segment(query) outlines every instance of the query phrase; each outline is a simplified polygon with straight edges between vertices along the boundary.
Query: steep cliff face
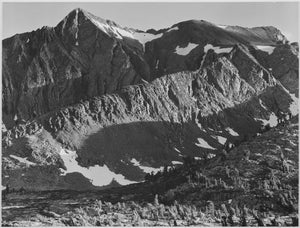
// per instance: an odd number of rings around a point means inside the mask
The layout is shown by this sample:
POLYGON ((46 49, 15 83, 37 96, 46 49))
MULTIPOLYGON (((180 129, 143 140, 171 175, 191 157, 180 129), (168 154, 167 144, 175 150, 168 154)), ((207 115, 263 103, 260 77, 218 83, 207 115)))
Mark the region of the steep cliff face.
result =
POLYGON ((101 27, 105 26, 117 28, 100 19, 94 18, 87 12, 78 9, 73 11, 62 21, 54 28, 45 27, 34 32, 17 35, 3 41, 3 105, 4 123, 11 127, 13 118, 28 120, 52 110, 67 105, 75 103, 82 99, 116 91, 124 86, 140 82, 141 78, 140 71, 147 77, 147 66, 141 71, 139 65, 143 64, 143 59, 139 55, 139 50, 132 45, 127 45, 121 38, 109 33, 101 27), (139 56, 139 61, 134 60, 134 56, 139 56))

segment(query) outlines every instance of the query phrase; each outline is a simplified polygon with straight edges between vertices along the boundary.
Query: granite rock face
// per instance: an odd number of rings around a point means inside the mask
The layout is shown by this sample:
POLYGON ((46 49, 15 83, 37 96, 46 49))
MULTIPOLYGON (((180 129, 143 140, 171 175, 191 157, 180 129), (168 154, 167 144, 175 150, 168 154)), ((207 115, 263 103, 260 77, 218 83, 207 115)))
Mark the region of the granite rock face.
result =
MULTIPOLYGON (((141 80, 140 70, 143 59, 134 49, 121 40, 111 36, 100 29, 95 21, 97 19, 92 19, 89 13, 79 10, 74 10, 62 21, 54 28, 44 27, 36 31, 30 33, 18 34, 3 41, 3 113, 5 117, 4 123, 12 126, 12 120, 16 115, 18 119, 23 119, 28 120, 45 113, 63 106, 75 103, 86 98, 113 92, 124 86, 137 83, 141 80), (134 56, 138 57, 140 61, 134 61, 134 56)), ((147 75, 147 67, 145 67, 143 74, 147 75)))
POLYGON ((143 80, 150 81, 163 75, 188 70, 193 71, 199 69, 205 53, 205 46, 209 44, 214 46, 232 48, 235 44, 252 45, 270 45, 276 47, 274 52, 270 55, 263 57, 266 69, 272 68, 273 75, 282 82, 290 92, 297 94, 297 87, 294 81, 298 79, 298 53, 294 45, 289 45, 283 34, 274 27, 260 27, 248 29, 236 26, 220 26, 204 21, 191 20, 179 23, 170 28, 158 31, 152 30, 145 32, 124 28, 111 21, 102 19, 80 9, 75 9, 54 28, 46 27, 28 33, 18 34, 10 38, 3 40, 3 80, 3 123, 9 128, 15 125, 14 119, 29 120, 53 110, 78 102, 82 99, 117 91, 125 86, 139 83, 143 80), (286 56, 282 61, 282 55, 286 56))
POLYGON ((288 44, 285 37, 275 28, 267 27, 248 29, 230 26, 222 27, 203 21, 191 21, 183 22, 161 31, 150 30, 145 32, 124 28, 111 21, 104 20, 79 9, 75 9, 54 28, 45 27, 34 32, 16 35, 3 41, 3 117, 2 121, 6 126, 2 128, 3 162, 3 185, 34 190, 67 189, 93 189, 116 182, 126 184, 143 180, 146 173, 157 171, 166 165, 179 164, 184 156, 191 156, 199 158, 209 158, 219 154, 226 140, 232 142, 255 135, 268 123, 274 127, 277 123, 276 113, 280 110, 297 115, 297 99, 292 93, 299 90, 294 86, 298 78, 296 67, 298 63, 297 50, 294 45, 288 44), (284 69, 276 66, 281 54, 290 57, 294 61, 286 61, 284 69), (95 178, 95 173, 104 173, 103 182, 99 183, 95 178))

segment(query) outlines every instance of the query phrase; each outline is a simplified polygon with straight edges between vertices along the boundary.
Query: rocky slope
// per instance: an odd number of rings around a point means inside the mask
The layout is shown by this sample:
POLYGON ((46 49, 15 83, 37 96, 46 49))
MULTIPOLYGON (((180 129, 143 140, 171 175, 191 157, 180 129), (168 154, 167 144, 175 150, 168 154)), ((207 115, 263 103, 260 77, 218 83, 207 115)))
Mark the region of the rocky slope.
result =
POLYGON ((265 124, 277 125, 277 111, 291 112, 293 116, 297 115, 298 102, 296 96, 298 89, 295 85, 298 80, 298 50, 274 27, 265 27, 248 29, 237 27, 216 25, 203 21, 187 21, 159 31, 150 30, 145 32, 124 28, 111 21, 104 20, 80 9, 75 9, 54 28, 45 27, 30 33, 16 35, 3 41, 3 98, 2 175, 3 185, 10 188, 34 190, 75 189, 79 190, 96 189, 117 183, 122 185, 142 181, 146 173, 159 171, 166 165, 182 163, 182 158, 187 155, 202 159, 209 159, 220 153, 226 141, 232 143, 257 134, 265 124), (285 59, 283 68, 278 67, 280 55, 285 59))
POLYGON ((201 160, 185 159, 184 165, 175 168, 170 166, 164 172, 148 178, 146 182, 112 189, 92 192, 58 191, 34 193, 9 193, 3 206, 2 225, 7 226, 26 226, 31 225, 41 226, 46 225, 69 226, 106 225, 171 226, 180 225, 221 226, 226 222, 231 226, 297 226, 298 198, 298 174, 299 170, 298 151, 298 119, 294 118, 290 123, 276 127, 242 143, 227 153, 205 161, 201 160))

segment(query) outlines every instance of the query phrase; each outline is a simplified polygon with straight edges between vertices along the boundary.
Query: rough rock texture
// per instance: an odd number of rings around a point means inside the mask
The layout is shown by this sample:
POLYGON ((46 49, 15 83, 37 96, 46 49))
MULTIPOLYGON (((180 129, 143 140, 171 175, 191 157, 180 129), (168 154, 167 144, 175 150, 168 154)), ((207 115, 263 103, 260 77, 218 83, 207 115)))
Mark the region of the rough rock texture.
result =
MULTIPOLYGON (((74 10, 62 21, 54 28, 44 27, 36 31, 30 33, 18 34, 3 41, 3 105, 4 123, 9 126, 12 126, 14 117, 27 120, 63 106, 78 102, 82 99, 116 91, 124 86, 140 82, 141 76, 138 68, 140 63, 132 60, 135 54, 134 50, 122 41, 108 35, 100 29, 91 20, 88 13, 80 10, 74 10)), ((148 70, 143 68, 145 77, 148 70)))
MULTIPOLYGON (((256 134, 266 122, 276 122, 276 115, 280 109, 287 113, 296 100, 275 77, 282 81, 290 91, 297 89, 289 82, 297 78, 274 65, 274 72, 269 70, 269 64, 275 64, 281 53, 288 52, 293 61, 291 66, 288 61, 285 68, 294 70, 298 62, 296 45, 289 45, 281 33, 274 28, 234 29, 222 28, 204 21, 189 21, 180 23, 169 29, 145 33, 122 28, 113 22, 96 17, 80 9, 75 9, 54 28, 45 27, 34 32, 16 35, 3 41, 3 124, 3 184, 17 189, 24 188, 32 190, 73 189, 94 189, 102 186, 89 181, 88 169, 105 168, 116 178, 123 178, 127 181, 142 181, 146 172, 156 171, 165 165, 182 162, 182 157, 188 155, 200 158, 210 158, 219 153, 226 140, 232 142, 256 134), (179 47, 186 47, 190 42, 197 45, 186 55, 179 55, 174 52, 179 47), (271 55, 255 48, 257 44, 277 46, 271 55), (204 50, 209 45, 233 48, 229 51, 218 54, 216 50, 204 50), (137 37, 142 35, 151 38, 148 43, 137 37)), ((112 177, 111 184, 116 182, 112 177)))
POLYGON ((279 226, 296 226, 296 221, 298 209, 298 174, 299 170, 298 149, 298 125, 295 117, 290 124, 282 125, 253 138, 230 151, 226 157, 217 157, 205 162, 199 161, 186 162, 180 167, 172 168, 142 183, 107 190, 83 192, 69 191, 26 192, 21 194, 12 193, 8 195, 2 206, 2 226, 46 226, 50 224, 60 226, 114 225, 119 226, 125 225, 152 226, 173 226, 176 219, 176 225, 183 226, 197 225, 202 226, 221 226, 222 216, 232 217, 230 223, 235 226, 245 225, 250 226, 274 225, 275 219, 279 226))
MULTIPOLYGON (((195 72, 184 72, 168 75, 155 80, 151 83, 129 86, 116 93, 93 98, 54 112, 49 113, 37 118, 35 122, 13 128, 4 134, 3 142, 6 147, 3 151, 4 163, 9 165, 9 170, 5 164, 3 174, 10 173, 8 178, 4 179, 4 183, 17 188, 51 189, 74 188, 73 177, 70 173, 66 176, 60 176, 59 168, 66 169, 61 159, 61 150, 65 148, 76 151, 78 156, 77 161, 83 167, 101 166, 106 165, 112 172, 124 175, 126 179, 137 181, 143 180, 145 174, 143 170, 134 164, 133 159, 137 160, 143 166, 158 168, 176 161, 182 161, 181 156, 187 155, 201 157, 211 154, 218 154, 223 145, 217 138, 221 136, 233 142, 237 139, 256 134, 261 129, 261 122, 255 119, 269 119, 271 114, 279 109, 287 111, 292 101, 291 97, 277 81, 268 73, 266 78, 261 76, 262 69, 257 66, 257 62, 248 54, 243 57, 248 61, 246 67, 253 66, 258 71, 248 70, 253 73, 243 75, 243 71, 236 68, 230 61, 231 57, 236 55, 236 50, 226 56, 216 54, 212 51, 208 52, 201 69, 195 72), (9 156, 13 154, 28 160, 38 165, 31 166, 26 175, 36 176, 35 172, 46 173, 53 167, 53 177, 48 175, 45 182, 34 179, 41 184, 35 187, 28 179, 20 177, 23 181, 18 180, 15 176, 23 172, 23 168, 18 165, 10 164, 13 159, 9 156), (204 139, 212 148, 207 148, 197 145, 199 138, 204 139), (224 129, 230 127, 240 135, 234 136, 224 129), (26 150, 19 148, 25 145, 26 150)), ((95 188, 91 185, 79 185, 83 188, 95 188)), ((75 182, 81 182, 82 177, 75 182)))
POLYGON ((274 27, 261 27, 248 29, 240 27, 228 26, 224 28, 208 22, 192 20, 179 23, 170 28, 158 31, 150 30, 146 33, 136 30, 123 28, 111 21, 102 19, 80 9, 75 9, 54 28, 45 27, 29 33, 18 34, 10 38, 3 40, 3 52, 2 57, 3 77, 2 81, 3 89, 3 122, 8 129, 21 120, 31 120, 40 115, 94 96, 115 92, 125 86, 139 83, 143 80, 150 81, 163 75, 188 70, 198 70, 204 56, 204 46, 208 44, 224 47, 232 47, 237 44, 252 45, 267 45, 278 46, 265 62, 269 67, 273 68, 274 76, 278 79, 293 93, 297 93, 296 83, 292 83, 298 78, 298 58, 295 52, 295 45, 289 45, 281 32, 274 27), (185 55, 176 54, 176 48, 182 48, 187 47, 189 43, 198 45, 185 55), (153 37, 144 44, 138 36, 153 37), (287 57, 282 61, 280 58, 282 54, 287 57))
POLYGON ((171 73, 184 70, 195 70, 199 68, 204 52, 203 48, 207 44, 211 44, 215 46, 228 47, 232 47, 236 44, 253 45, 274 45, 286 43, 286 39, 282 33, 278 29, 271 27, 244 28, 236 26, 228 26, 224 28, 203 20, 199 21, 195 20, 190 20, 173 25, 170 29, 164 32, 163 36, 148 43, 146 47, 145 57, 150 66, 152 77, 157 77, 167 73, 171 73), (177 47, 186 48, 190 43, 198 45, 186 55, 180 55, 175 52, 177 47))

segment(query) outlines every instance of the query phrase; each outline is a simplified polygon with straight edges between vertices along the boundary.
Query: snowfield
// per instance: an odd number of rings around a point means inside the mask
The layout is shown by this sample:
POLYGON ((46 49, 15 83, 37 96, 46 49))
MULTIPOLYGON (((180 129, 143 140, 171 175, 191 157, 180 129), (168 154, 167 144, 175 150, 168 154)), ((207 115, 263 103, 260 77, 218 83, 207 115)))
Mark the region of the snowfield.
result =
POLYGON ((196 146, 209 149, 216 150, 216 148, 211 147, 204 139, 200 138, 196 139, 198 140, 198 143, 195 143, 196 146))
POLYGON ((189 54, 192 50, 198 46, 198 44, 191 43, 190 42, 187 46, 182 48, 182 47, 177 46, 175 52, 176 54, 185 56, 185 55, 189 54))
POLYGON ((269 55, 272 54, 275 48, 276 47, 268 46, 257 45, 256 47, 261 50, 268 53, 269 55))
POLYGON ((214 46, 211 44, 206 44, 204 47, 204 52, 207 53, 207 51, 211 49, 215 51, 214 52, 218 54, 223 53, 228 53, 233 49, 232 47, 228 48, 222 48, 218 46, 214 46))
POLYGON ((115 172, 110 171, 108 167, 106 165, 102 166, 97 165, 89 167, 84 167, 80 166, 76 160, 77 156, 76 151, 73 151, 65 149, 61 149, 60 155, 63 161, 66 168, 66 170, 61 169, 62 173, 61 175, 65 175, 68 173, 72 173, 76 172, 80 173, 84 176, 89 179, 94 186, 102 186, 110 184, 113 179, 115 179, 119 184, 124 185, 131 184, 137 182, 127 180, 123 175, 114 173, 115 172))
POLYGON ((138 161, 134 158, 132 158, 130 162, 135 166, 139 167, 142 170, 146 173, 150 173, 152 172, 157 173, 158 171, 162 171, 164 167, 163 166, 159 168, 155 168, 141 165, 139 161, 138 161))

